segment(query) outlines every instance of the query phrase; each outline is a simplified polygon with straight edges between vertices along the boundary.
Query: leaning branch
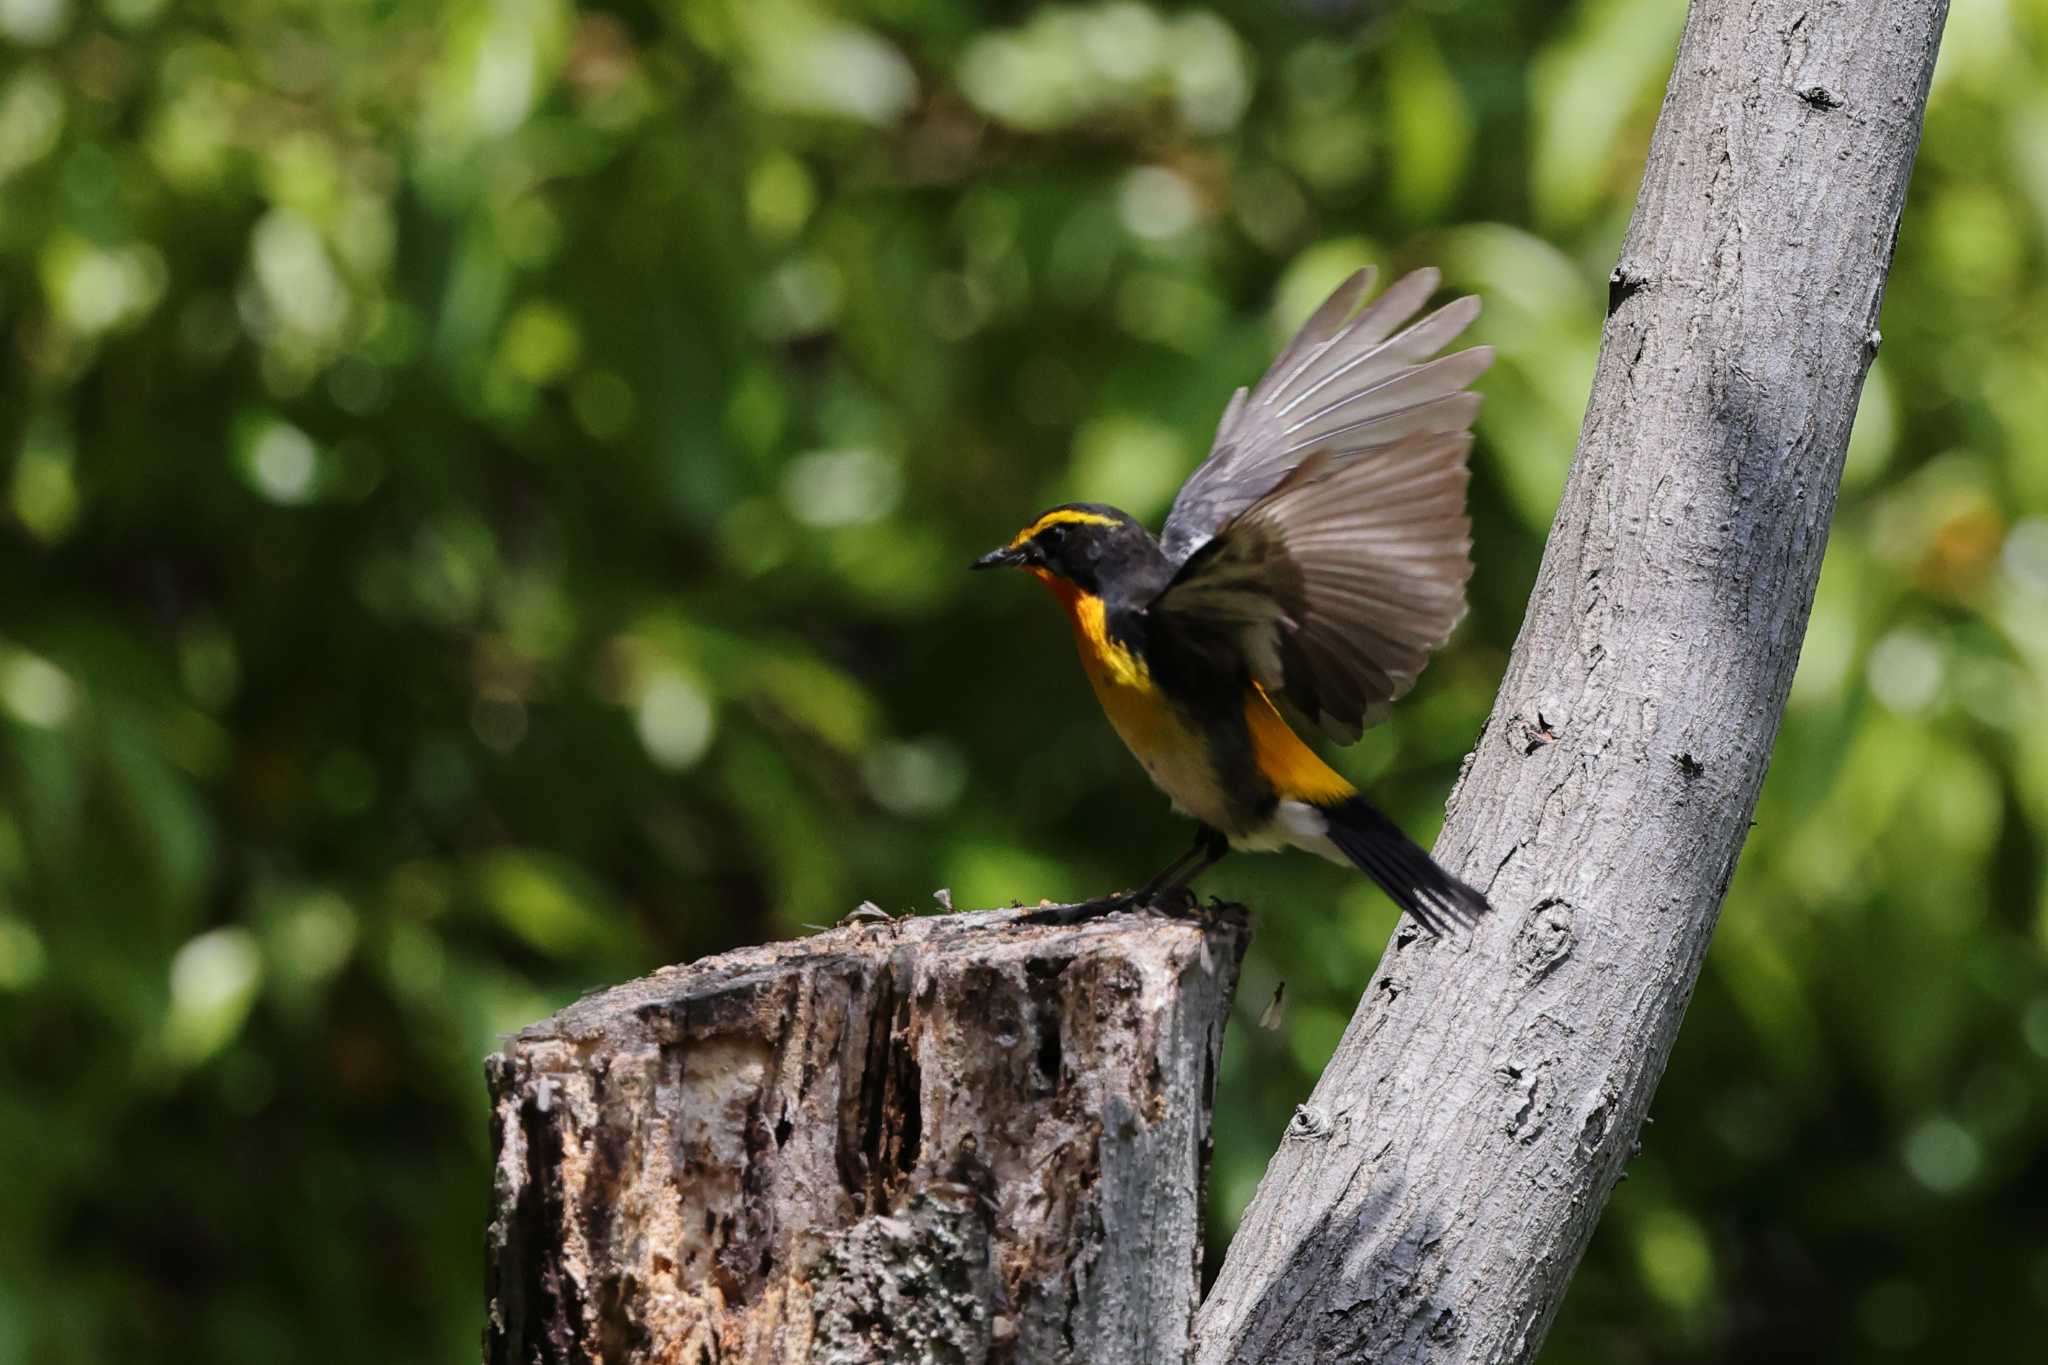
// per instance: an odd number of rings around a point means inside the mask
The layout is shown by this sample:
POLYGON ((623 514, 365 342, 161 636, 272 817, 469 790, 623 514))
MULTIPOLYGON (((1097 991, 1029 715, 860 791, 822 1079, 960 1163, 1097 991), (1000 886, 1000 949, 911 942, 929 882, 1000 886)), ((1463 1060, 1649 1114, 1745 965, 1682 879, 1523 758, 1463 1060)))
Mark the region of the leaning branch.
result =
POLYGON ((1309 1105, 1270 1165, 1197 1324, 1197 1362, 1514 1362, 1534 1357, 1633 1144, 1690 996, 1763 780, 1808 616, 1860 386, 1878 341, 1878 313, 1946 8, 1945 0, 1694 0, 1619 263, 1585 428, 1522 630, 1492 714, 1453 799, 1438 858, 1488 891, 1498 913, 1470 939, 1432 941, 1398 932, 1309 1105))

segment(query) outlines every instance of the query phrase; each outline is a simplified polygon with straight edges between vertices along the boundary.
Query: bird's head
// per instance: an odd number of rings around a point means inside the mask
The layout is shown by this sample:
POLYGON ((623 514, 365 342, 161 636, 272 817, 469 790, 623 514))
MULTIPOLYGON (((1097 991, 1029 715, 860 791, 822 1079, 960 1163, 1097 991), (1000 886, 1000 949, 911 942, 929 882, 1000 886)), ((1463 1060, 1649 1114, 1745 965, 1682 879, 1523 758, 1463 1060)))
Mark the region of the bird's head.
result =
POLYGON ((1027 570, 1056 591, 1073 590, 1096 596, 1111 595, 1110 589, 1141 569, 1149 568, 1161 558, 1156 543, 1144 527, 1123 511, 1102 504, 1074 503, 1051 508, 1025 527, 1006 545, 976 560, 971 568, 984 569, 1011 567, 1027 570))

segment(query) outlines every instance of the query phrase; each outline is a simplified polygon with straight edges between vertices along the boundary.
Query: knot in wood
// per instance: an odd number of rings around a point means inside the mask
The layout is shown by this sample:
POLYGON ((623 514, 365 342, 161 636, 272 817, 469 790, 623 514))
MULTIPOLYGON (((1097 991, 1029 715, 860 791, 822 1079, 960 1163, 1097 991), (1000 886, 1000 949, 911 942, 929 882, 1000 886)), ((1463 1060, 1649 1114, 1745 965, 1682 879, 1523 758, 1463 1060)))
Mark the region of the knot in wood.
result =
POLYGON ((1610 317, 1630 298, 1646 286, 1649 282, 1646 276, 1627 263, 1617 265, 1610 274, 1607 313, 1610 317))
POLYGON ((1616 1116, 1617 1098, 1613 1093, 1603 1090, 1593 1098, 1580 1121, 1579 1145, 1589 1154, 1597 1152, 1613 1128, 1616 1116))
POLYGON ((1571 953, 1576 943, 1572 907, 1562 899, 1552 898, 1540 902, 1520 924, 1510 953, 1516 978, 1526 985, 1533 985, 1554 971, 1571 953))
POLYGON ((1334 1120, 1328 1112, 1314 1105, 1303 1104, 1296 1107, 1285 1131, 1285 1137, 1289 1140, 1325 1140, 1334 1132, 1334 1120))

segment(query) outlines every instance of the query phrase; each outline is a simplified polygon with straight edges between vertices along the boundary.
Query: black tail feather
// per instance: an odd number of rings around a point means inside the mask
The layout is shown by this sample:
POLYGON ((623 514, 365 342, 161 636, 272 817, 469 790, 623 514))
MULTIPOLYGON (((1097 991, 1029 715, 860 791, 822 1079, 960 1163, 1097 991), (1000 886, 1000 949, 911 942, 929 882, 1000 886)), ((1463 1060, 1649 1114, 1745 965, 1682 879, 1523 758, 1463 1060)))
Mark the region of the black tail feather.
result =
POLYGON ((1444 870, 1391 820, 1360 796, 1321 809, 1328 822, 1328 836, 1355 865, 1368 874, 1399 906, 1431 934, 1442 936, 1451 926, 1468 927, 1491 908, 1483 895, 1444 870))

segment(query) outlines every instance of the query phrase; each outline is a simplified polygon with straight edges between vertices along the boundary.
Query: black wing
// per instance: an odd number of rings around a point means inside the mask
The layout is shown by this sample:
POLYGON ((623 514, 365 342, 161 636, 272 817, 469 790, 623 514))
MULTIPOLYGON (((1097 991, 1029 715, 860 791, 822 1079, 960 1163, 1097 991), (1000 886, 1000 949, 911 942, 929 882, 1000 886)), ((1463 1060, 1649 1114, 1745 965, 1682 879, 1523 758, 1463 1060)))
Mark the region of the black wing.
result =
POLYGON ((1309 319, 1252 391, 1239 390, 1225 411, 1209 456, 1182 488, 1164 524, 1161 543, 1170 561, 1178 565, 1300 464, 1310 451, 1322 450, 1339 462, 1372 460, 1406 436, 1467 431, 1476 413, 1480 398, 1465 389, 1492 360, 1491 348, 1481 347, 1429 360, 1468 326, 1480 309, 1477 298, 1464 297, 1404 327, 1439 285, 1436 270, 1419 270, 1400 279, 1369 305, 1359 308, 1375 277, 1369 268, 1351 275, 1309 319))
POLYGON ((1194 637, 1227 641, 1248 663, 1255 679, 1340 741, 1350 742, 1414 683, 1432 650, 1442 643, 1463 614, 1470 563, 1470 524, 1464 507, 1471 436, 1461 431, 1410 435, 1360 458, 1316 452, 1223 527, 1185 562, 1151 609, 1194 637))

